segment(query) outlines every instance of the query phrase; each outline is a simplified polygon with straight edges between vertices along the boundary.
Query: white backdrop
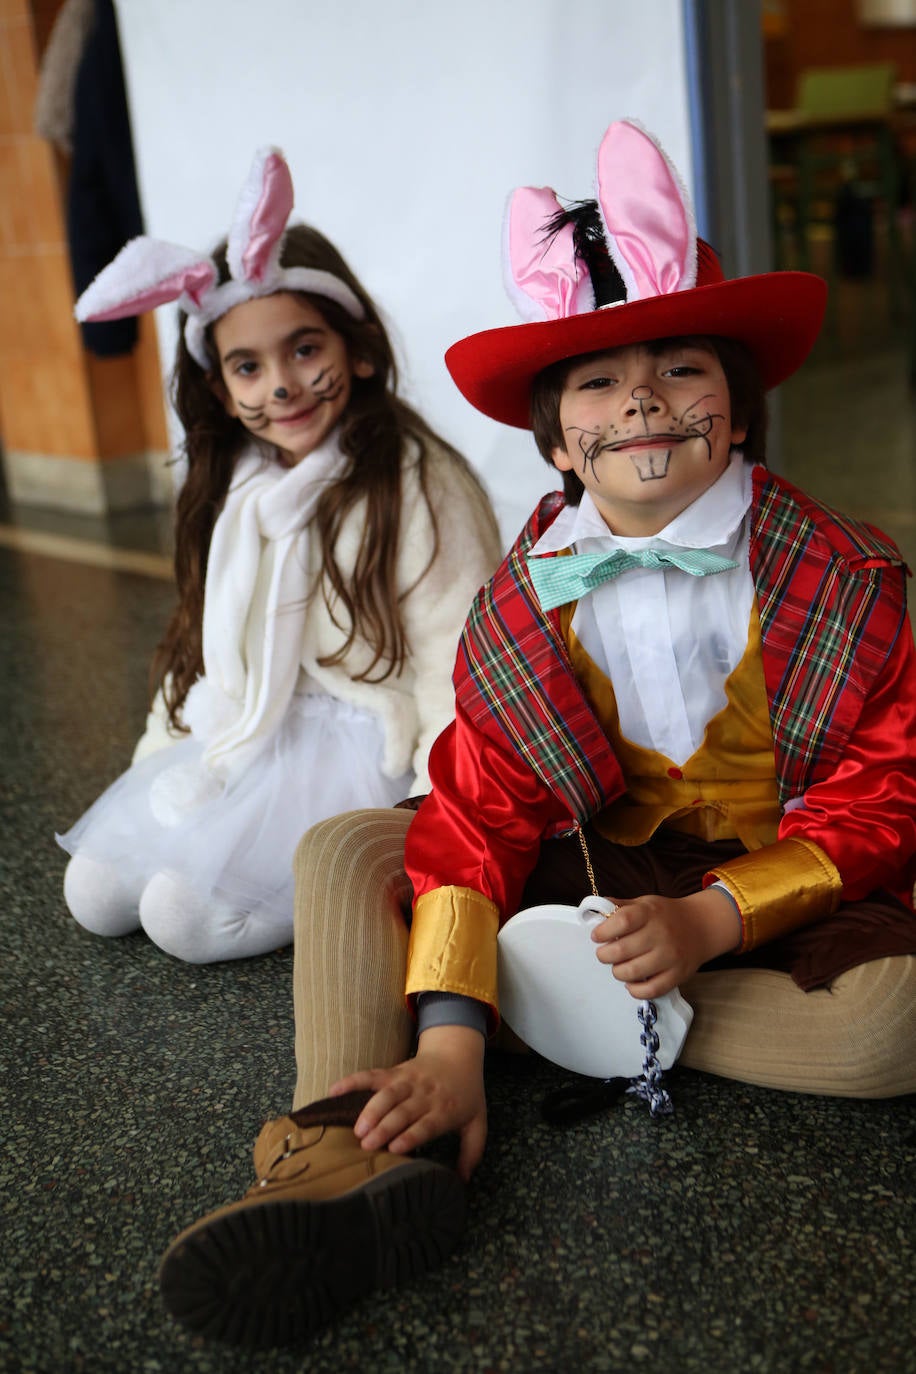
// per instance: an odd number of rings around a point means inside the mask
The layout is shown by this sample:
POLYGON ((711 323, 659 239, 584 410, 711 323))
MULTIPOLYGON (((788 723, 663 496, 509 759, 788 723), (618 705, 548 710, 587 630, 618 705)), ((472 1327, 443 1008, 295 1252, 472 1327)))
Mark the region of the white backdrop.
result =
MULTIPOLYGON (((263 144, 278 144, 289 158, 296 189, 296 216, 313 222, 337 244, 395 328, 405 393, 479 469, 496 503, 506 538, 512 536, 539 495, 556 483, 526 433, 502 427, 475 412, 456 391, 441 360, 448 345, 469 332, 517 321, 502 284, 499 251, 504 200, 516 184, 551 185, 563 196, 592 194, 595 150, 606 125, 617 116, 634 115, 656 134, 692 186, 681 0, 459 0, 349 0, 320 4, 303 0, 116 0, 146 232, 197 249, 209 249, 225 232, 254 151, 263 144)), ((172 368, 175 308, 159 311, 164 373, 172 368)))

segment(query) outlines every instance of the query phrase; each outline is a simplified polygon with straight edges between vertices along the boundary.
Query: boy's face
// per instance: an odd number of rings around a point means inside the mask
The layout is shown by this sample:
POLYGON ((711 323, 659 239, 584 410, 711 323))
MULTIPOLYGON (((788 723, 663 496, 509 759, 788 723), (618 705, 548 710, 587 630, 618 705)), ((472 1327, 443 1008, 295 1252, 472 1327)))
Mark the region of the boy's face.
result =
POLYGON ((657 345, 633 344, 573 361, 560 399, 559 416, 563 443, 552 450, 553 463, 561 471, 572 470, 579 476, 611 531, 622 536, 644 536, 658 532, 715 482, 728 465, 731 445, 742 443, 747 430, 732 423, 728 385, 717 355, 703 344, 674 341, 660 352, 657 345))

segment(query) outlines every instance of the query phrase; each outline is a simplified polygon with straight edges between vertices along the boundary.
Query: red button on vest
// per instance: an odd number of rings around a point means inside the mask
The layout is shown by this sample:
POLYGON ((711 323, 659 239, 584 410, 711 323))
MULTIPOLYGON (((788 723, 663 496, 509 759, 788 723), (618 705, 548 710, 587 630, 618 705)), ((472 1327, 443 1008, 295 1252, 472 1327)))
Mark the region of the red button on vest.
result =
POLYGON ((668 777, 676 780, 680 780, 684 777, 681 769, 677 767, 672 767, 667 770, 668 777))

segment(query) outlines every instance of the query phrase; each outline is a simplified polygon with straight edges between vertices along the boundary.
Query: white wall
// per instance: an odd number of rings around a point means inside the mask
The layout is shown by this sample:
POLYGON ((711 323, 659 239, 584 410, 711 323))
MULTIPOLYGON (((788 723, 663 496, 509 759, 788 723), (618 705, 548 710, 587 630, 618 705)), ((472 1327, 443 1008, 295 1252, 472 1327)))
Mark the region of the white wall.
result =
MULTIPOLYGON (((116 0, 147 233, 206 250, 228 229, 234 203, 256 148, 269 143, 283 147, 293 171, 297 216, 312 221, 336 243, 396 328, 406 393, 481 471, 497 505, 506 535, 513 535, 540 493, 556 484, 525 433, 498 425, 475 412, 453 387, 442 360, 447 345, 470 332, 517 321, 502 285, 499 255, 503 204, 514 185, 547 183, 570 198, 592 194, 594 152, 608 122, 632 114, 656 134, 691 185, 681 0, 446 0, 174 0, 116 0)), ((167 373, 174 347, 173 310, 161 310, 160 336, 167 373)))

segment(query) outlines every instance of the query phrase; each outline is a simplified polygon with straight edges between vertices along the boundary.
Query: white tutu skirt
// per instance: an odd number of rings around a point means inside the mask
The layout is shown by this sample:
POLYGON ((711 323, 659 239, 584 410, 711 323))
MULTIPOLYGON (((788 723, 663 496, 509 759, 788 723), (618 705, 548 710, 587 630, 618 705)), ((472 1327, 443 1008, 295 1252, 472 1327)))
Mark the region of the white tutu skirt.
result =
POLYGON ((223 785, 201 766, 202 746, 189 737, 142 760, 120 776, 58 842, 67 851, 116 868, 120 882, 139 893, 153 874, 165 872, 181 877, 204 901, 215 899, 289 930, 293 909, 292 858, 300 837, 315 822, 357 807, 389 807, 408 796, 412 774, 391 780, 382 774, 383 734, 376 716, 324 694, 305 693, 294 696, 285 719, 268 746, 239 777, 223 785), (182 792, 190 803, 182 806, 182 792))

